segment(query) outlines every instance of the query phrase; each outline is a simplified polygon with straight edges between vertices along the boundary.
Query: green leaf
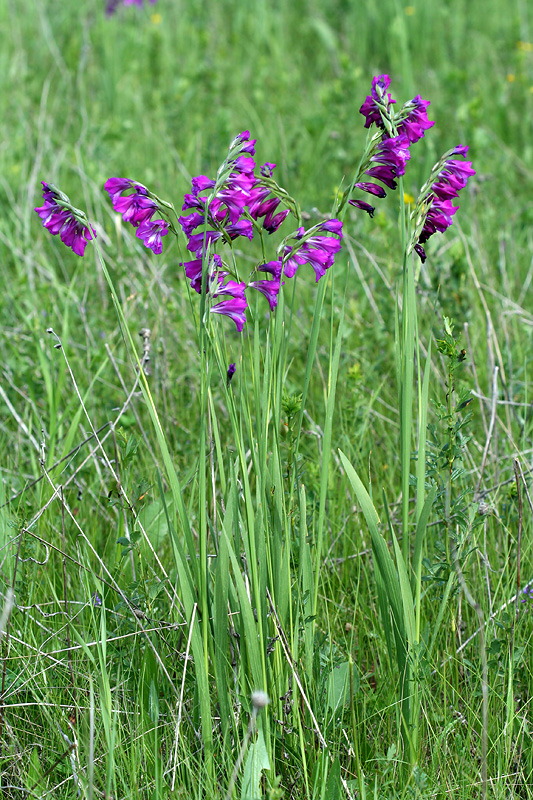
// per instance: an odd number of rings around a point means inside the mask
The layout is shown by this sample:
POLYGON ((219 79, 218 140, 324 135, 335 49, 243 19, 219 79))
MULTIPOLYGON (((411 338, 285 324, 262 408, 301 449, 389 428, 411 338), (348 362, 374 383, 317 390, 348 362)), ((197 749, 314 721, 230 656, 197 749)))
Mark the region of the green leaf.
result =
MULTIPOLYGON (((340 705, 344 706, 349 700, 349 677, 350 663, 346 661, 334 667, 328 677, 327 686, 327 706, 334 714, 340 705)), ((359 685, 358 673, 354 670, 354 693, 358 691, 359 685)))
POLYGON ((241 796, 241 800, 259 800, 262 796, 260 788, 260 783, 263 770, 270 770, 270 765, 267 751, 262 730, 259 730, 256 741, 250 746, 244 770, 241 796))

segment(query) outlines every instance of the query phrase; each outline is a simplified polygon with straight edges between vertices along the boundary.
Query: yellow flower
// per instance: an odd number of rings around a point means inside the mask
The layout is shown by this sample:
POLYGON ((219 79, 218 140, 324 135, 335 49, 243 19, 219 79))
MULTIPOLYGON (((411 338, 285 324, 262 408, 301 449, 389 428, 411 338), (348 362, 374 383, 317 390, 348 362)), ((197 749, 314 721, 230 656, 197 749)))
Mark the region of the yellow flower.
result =
POLYGON ((155 13, 151 15, 151 22, 156 25, 157 25, 161 24, 162 20, 162 16, 158 13, 155 13))
POLYGON ((404 192, 404 203, 408 205, 413 204, 415 200, 415 198, 410 194, 406 192, 404 192))
POLYGON ((414 15, 416 10, 414 6, 409 5, 404 8, 404 13, 408 16, 412 16, 414 15))
POLYGON ((516 78, 514 74, 510 73, 506 75, 506 78, 507 82, 511 83, 515 81, 516 78))
POLYGON ((533 50, 533 43, 529 42, 518 41, 517 44, 517 49, 524 52, 532 52, 533 50))

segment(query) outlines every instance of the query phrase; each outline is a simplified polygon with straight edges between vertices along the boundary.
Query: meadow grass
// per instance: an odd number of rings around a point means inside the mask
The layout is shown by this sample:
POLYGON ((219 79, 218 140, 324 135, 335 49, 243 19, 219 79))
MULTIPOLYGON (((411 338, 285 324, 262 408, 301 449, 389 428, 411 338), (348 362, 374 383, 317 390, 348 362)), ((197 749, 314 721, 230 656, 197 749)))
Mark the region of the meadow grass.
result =
MULTIPOLYGON (((531 419, 528 377, 532 337, 531 281, 533 45, 525 2, 385 2, 197 3, 163 0, 146 9, 128 8, 106 20, 100 0, 61 4, 48 0, 0 1, 2 92, 0 96, 0 256, 3 270, 0 444, 1 726, 1 793, 6 797, 238 798, 527 798, 533 796, 531 613, 522 591, 532 579, 531 419), (224 338, 198 341, 198 314, 179 266, 185 252, 169 241, 160 257, 152 256, 112 210, 102 185, 112 174, 133 177, 178 206, 194 174, 214 175, 235 133, 248 128, 257 140, 257 161, 276 160, 278 180, 301 203, 306 227, 327 216, 356 169, 366 139, 360 107, 374 74, 389 72, 399 103, 418 93, 430 100, 435 127, 417 145, 402 186, 413 198, 442 153, 459 142, 469 144, 476 175, 462 194, 453 227, 428 245, 428 259, 418 275, 402 269, 397 192, 381 202, 373 220, 350 208, 336 265, 320 283, 299 274, 270 323, 261 298, 244 338, 223 321, 224 338), (80 260, 39 225, 40 179, 58 184, 96 225, 99 243, 80 260), (250 702, 253 690, 266 690, 271 702, 261 711, 250 702), (230 387, 224 379, 229 361, 238 365, 230 387)), ((252 269, 255 257, 244 250, 236 255, 252 269)))

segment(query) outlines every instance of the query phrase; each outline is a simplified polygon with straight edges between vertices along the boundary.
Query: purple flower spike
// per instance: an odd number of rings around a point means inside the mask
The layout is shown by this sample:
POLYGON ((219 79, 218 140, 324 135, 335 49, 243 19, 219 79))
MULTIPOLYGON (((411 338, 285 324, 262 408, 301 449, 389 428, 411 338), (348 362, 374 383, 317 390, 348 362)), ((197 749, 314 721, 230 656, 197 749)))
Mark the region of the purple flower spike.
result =
POLYGON ((69 247, 79 256, 83 256, 88 241, 96 237, 95 231, 79 218, 79 213, 61 204, 62 202, 70 204, 69 198, 42 181, 44 204, 34 209, 40 217, 44 226, 53 235, 60 235, 62 242, 69 247))
POLYGON ((427 255, 423 246, 435 232, 445 232, 452 224, 454 215, 459 207, 452 204, 452 199, 458 196, 458 192, 466 186, 468 179, 476 173, 472 168, 471 162, 457 160, 449 157, 455 155, 466 155, 469 147, 460 145, 450 152, 450 156, 446 157, 436 180, 431 186, 428 195, 424 197, 424 206, 428 208, 421 232, 413 248, 424 264, 427 255))
MULTIPOLYGON (((406 163, 410 158, 409 145, 409 141, 405 133, 395 137, 383 138, 377 148, 376 152, 369 160, 377 165, 366 170, 365 174, 381 181, 393 191, 396 187, 396 178, 405 174, 405 167, 406 163)), ((366 184, 365 191, 369 191, 369 187, 375 184, 366 184)), ((374 190, 371 192, 379 197, 378 191, 374 190)))
POLYGON ((373 77, 371 95, 367 96, 359 110, 365 117, 365 128, 369 128, 374 123, 379 127, 383 127, 383 122, 377 102, 380 102, 388 108, 396 102, 386 91, 390 84, 390 79, 388 75, 382 75, 373 77))
POLYGON ((225 315, 231 318, 234 322, 238 332, 242 332, 244 325, 246 321, 245 312, 247 305, 246 299, 238 297, 227 300, 225 300, 210 308, 210 312, 225 315))
POLYGON ((147 220, 140 224, 135 235, 142 240, 145 247, 152 250, 157 255, 162 254, 162 236, 168 235, 168 224, 163 220, 159 219, 154 221, 147 220))

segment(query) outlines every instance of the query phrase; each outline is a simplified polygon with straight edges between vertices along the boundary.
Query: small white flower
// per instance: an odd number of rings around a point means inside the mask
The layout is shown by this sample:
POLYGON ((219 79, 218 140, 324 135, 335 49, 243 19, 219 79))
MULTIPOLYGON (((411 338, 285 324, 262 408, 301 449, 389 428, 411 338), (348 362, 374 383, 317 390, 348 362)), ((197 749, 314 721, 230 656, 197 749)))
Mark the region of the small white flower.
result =
POLYGON ((254 710, 258 711, 266 707, 269 703, 269 696, 263 691, 257 690, 252 693, 251 697, 252 703, 254 710))

